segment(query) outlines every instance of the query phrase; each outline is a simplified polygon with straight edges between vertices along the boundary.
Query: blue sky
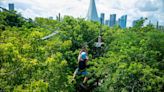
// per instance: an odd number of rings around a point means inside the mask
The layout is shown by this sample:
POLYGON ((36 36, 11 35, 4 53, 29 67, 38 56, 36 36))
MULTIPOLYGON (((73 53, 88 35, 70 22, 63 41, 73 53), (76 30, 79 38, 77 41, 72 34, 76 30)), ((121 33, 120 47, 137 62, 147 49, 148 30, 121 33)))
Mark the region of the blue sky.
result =
MULTIPOLYGON (((59 12, 63 15, 68 15, 76 17, 80 17, 85 18, 87 14, 88 9, 90 0, 0 0, 0 6, 7 8, 8 8, 8 3, 14 3, 15 5, 15 9, 19 12, 25 17, 29 18, 30 16, 31 18, 38 17, 48 17, 52 16, 55 17, 59 12)), ((160 25, 164 25, 164 0, 95 0, 96 2, 97 9, 99 16, 101 12, 105 13, 105 18, 108 19, 110 14, 117 14, 117 19, 122 15, 127 14, 128 16, 128 26, 131 26, 133 20, 139 19, 141 17, 146 17, 150 20, 155 24, 157 21, 158 20, 160 25)))

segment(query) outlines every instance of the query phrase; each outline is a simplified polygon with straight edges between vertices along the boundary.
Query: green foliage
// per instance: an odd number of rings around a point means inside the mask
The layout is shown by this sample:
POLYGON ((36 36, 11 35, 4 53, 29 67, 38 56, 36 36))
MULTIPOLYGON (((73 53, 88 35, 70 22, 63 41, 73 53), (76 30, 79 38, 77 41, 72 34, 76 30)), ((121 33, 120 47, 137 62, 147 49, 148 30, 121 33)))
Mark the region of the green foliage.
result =
POLYGON ((88 86, 91 88, 95 81, 99 81, 99 86, 92 89, 92 91, 105 92, 109 91, 112 92, 127 92, 131 91, 146 92, 162 92, 164 87, 164 75, 163 77, 164 69, 164 39, 164 33, 155 29, 154 27, 150 25, 143 27, 142 25, 144 20, 133 28, 125 29, 121 29, 118 27, 110 28, 106 26, 102 26, 102 39, 105 45, 101 53, 103 57, 99 57, 92 59, 94 53, 94 43, 97 39, 100 27, 100 24, 96 22, 85 21, 84 19, 74 19, 73 17, 65 16, 61 22, 55 20, 51 20, 44 18, 37 18, 33 21, 34 20, 24 21, 21 15, 13 14, 3 11, 5 12, 0 12, 0 64, 1 71, 0 76, 0 91, 9 91, 20 92, 24 91, 33 92, 33 91, 40 92, 52 92, 56 91, 63 92, 71 92, 75 91, 76 85, 73 83, 71 83, 72 77, 74 70, 77 66, 77 57, 79 53, 81 47, 85 45, 88 41, 89 58, 90 58, 88 63, 90 67, 87 70, 89 74, 88 86), (54 31, 58 31, 59 33, 52 37, 46 40, 41 40, 41 38, 46 36, 54 32, 54 31), (15 23, 19 23, 19 25, 15 25, 15 23), (10 23, 14 21, 14 24, 10 23), (11 22, 5 21, 7 20, 11 22))
POLYGON ((127 92, 132 91, 136 91, 140 92, 145 91, 147 92, 152 91, 161 92, 163 89, 164 83, 163 78, 163 56, 164 58, 163 49, 164 51, 163 47, 164 41, 163 43, 164 36, 163 32, 152 30, 143 32, 141 31, 140 30, 145 30, 150 28, 148 27, 139 28, 141 29, 137 31, 137 32, 130 30, 123 31, 119 30, 118 32, 113 32, 112 37, 109 37, 113 40, 110 44, 109 49, 105 56, 108 58, 101 58, 95 62, 99 62, 104 63, 103 66, 103 70, 100 63, 98 65, 97 71, 101 69, 104 71, 100 73, 98 71, 99 76, 105 75, 103 73, 107 74, 101 79, 104 81, 101 86, 96 89, 98 91, 104 91, 108 90, 112 92, 120 92, 125 91, 127 92))
POLYGON ((18 13, 14 11, 9 11, 11 12, 6 11, 2 12, 0 10, 0 20, 1 20, 0 24, 2 25, 2 24, 6 26, 11 26, 11 27, 15 26, 20 27, 25 23, 25 21, 21 15, 22 14, 18 14, 18 13))
POLYGON ((48 90, 48 83, 43 82, 43 80, 38 80, 40 81, 35 81, 30 84, 22 85, 18 86, 14 88, 13 92, 20 92, 24 91, 33 92, 33 91, 38 92, 47 92, 48 90))

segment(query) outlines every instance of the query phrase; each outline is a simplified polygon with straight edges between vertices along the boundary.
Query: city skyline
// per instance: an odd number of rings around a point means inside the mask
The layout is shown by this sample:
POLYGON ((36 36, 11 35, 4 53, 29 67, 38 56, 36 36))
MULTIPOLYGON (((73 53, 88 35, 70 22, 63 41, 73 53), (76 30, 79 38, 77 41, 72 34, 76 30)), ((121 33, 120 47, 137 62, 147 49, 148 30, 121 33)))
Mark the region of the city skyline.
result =
MULTIPOLYGON (((133 19, 134 20, 136 20, 140 18, 141 17, 146 17, 150 20, 151 20, 153 24, 156 24, 157 21, 159 21, 159 25, 164 25, 164 0, 121 0, 95 0, 98 14, 98 16, 99 18, 101 13, 105 13, 105 20, 110 18, 110 14, 116 14, 117 16, 117 20, 123 15, 128 15, 127 26, 132 26, 133 19)), ((14 3, 15 5, 15 10, 22 13, 22 15, 28 18, 30 17, 34 18, 35 17, 48 17, 52 16, 55 17, 60 12, 62 16, 65 15, 70 15, 70 16, 86 18, 90 1, 91 0, 70 0, 69 2, 66 0, 55 1, 51 0, 42 0, 44 1, 36 0, 30 0, 26 1, 16 0, 2 0, 4 1, 0 1, 0 6, 8 9, 8 3, 14 3)))

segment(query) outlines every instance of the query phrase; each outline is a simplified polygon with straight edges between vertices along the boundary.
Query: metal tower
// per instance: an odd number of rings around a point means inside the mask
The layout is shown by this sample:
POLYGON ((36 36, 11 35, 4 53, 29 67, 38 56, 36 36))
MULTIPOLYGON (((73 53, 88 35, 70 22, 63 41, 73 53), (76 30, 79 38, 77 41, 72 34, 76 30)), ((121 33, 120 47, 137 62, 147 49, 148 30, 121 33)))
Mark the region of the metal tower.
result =
POLYGON ((95 2, 95 0, 90 0, 90 3, 88 12, 87 16, 87 20, 98 21, 99 23, 99 20, 96 7, 95 2))

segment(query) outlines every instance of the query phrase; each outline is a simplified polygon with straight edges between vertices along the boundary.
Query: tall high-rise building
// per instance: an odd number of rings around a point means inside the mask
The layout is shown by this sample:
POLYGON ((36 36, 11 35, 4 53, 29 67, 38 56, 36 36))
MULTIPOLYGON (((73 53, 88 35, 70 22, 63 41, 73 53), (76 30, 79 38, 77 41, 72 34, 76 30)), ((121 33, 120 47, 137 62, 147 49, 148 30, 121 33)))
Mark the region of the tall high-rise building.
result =
POLYGON ((112 14, 110 15, 110 19, 109 23, 110 27, 114 27, 112 26, 116 25, 116 14, 112 14))
POLYGON ((122 17, 121 15, 121 19, 120 17, 118 21, 120 27, 122 28, 126 28, 127 20, 127 15, 123 15, 122 17))
POLYGON ((105 25, 109 26, 109 20, 105 20, 105 25))
POLYGON ((98 21, 99 23, 99 17, 98 16, 96 7, 95 0, 90 0, 90 3, 88 12, 87 16, 87 20, 98 21))
POLYGON ((164 32, 164 26, 161 25, 159 26, 158 27, 159 30, 163 30, 164 32))
POLYGON ((10 11, 14 10, 14 4, 12 3, 10 3, 8 4, 9 8, 10 11))
POLYGON ((100 18, 100 22, 104 25, 105 18, 105 14, 103 13, 101 13, 100 18))
POLYGON ((51 16, 47 19, 53 20, 53 17, 51 16))
POLYGON ((56 20, 61 21, 61 14, 59 13, 57 17, 56 15, 56 20))
POLYGON ((159 26, 159 22, 157 21, 156 27, 158 30, 159 26))

